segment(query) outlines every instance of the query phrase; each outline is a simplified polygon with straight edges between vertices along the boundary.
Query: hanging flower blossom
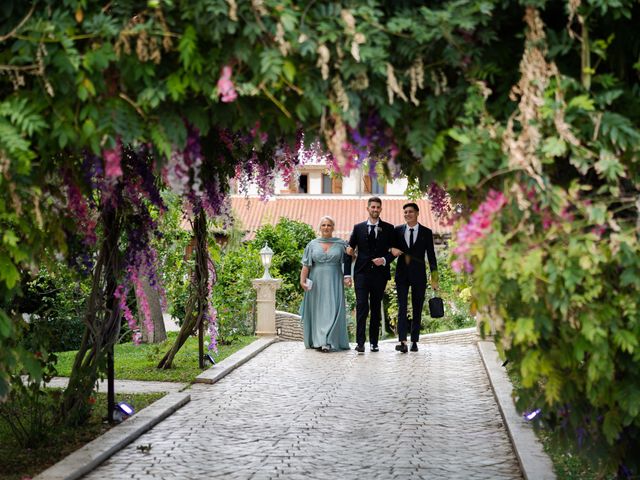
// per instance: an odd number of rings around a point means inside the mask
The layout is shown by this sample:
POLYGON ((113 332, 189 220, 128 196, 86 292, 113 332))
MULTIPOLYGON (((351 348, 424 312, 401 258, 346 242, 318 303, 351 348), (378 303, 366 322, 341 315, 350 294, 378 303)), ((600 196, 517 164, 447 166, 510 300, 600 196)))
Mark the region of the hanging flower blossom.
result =
POLYGON ((68 208, 76 222, 79 230, 83 236, 83 243, 87 246, 94 246, 97 242, 96 226, 97 222, 94 213, 77 184, 73 180, 68 172, 64 176, 66 185, 68 205, 68 208))
POLYGON ((472 215, 468 223, 459 230, 456 237, 457 245, 453 252, 457 257, 452 263, 452 268, 455 272, 459 273, 463 270, 470 274, 474 269, 467 255, 474 243, 485 237, 490 231, 494 215, 506 204, 506 197, 500 192, 494 190, 490 190, 486 199, 472 215))
POLYGON ((122 176, 123 173, 121 165, 121 151, 119 143, 114 149, 107 150, 103 150, 103 156, 105 164, 105 176, 108 178, 116 178, 122 176))
POLYGON ((222 69, 221 75, 217 83, 218 90, 221 97, 221 101, 225 103, 229 103, 235 101, 238 97, 234 84, 231 79, 232 73, 232 69, 229 65, 225 65, 222 69))

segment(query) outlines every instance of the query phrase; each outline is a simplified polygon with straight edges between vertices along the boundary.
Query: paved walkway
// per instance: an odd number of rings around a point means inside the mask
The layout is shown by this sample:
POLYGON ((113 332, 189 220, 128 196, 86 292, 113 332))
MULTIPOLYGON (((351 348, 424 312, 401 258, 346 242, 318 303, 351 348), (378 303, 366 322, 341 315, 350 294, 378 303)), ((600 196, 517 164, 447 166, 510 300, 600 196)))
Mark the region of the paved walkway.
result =
POLYGON ((522 477, 476 347, 470 344, 423 344, 420 352, 403 355, 395 352, 393 343, 383 343, 380 353, 357 356, 354 351, 328 354, 305 350, 301 343, 281 342, 273 345, 214 385, 194 385, 190 390, 191 402, 105 462, 85 479, 142 478, 319 479, 347 478, 366 479, 458 478, 463 479, 513 479, 522 477), (152 445, 149 453, 141 452, 140 445, 152 445))
MULTIPOLYGON (((121 380, 114 380, 114 388, 117 393, 149 393, 178 392, 188 387, 188 383, 171 382, 149 381, 121 380)), ((67 377, 53 377, 47 386, 53 388, 66 388, 69 378, 67 377)), ((107 392, 107 380, 98 380, 98 392, 107 392)))

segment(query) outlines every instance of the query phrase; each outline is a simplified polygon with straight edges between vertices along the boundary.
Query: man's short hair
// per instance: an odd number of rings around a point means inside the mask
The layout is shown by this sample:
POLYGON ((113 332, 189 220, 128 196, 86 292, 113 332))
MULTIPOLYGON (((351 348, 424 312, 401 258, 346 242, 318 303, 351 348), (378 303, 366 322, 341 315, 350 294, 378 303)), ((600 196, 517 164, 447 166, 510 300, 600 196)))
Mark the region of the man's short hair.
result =
POLYGON ((408 203, 404 204, 403 207, 402 206, 403 210, 409 207, 413 208, 416 212, 419 212, 419 208, 417 204, 412 202, 408 203))
POLYGON ((379 197, 373 196, 368 199, 368 202, 367 204, 369 207, 371 203, 378 203, 381 205, 382 205, 382 201, 379 197))

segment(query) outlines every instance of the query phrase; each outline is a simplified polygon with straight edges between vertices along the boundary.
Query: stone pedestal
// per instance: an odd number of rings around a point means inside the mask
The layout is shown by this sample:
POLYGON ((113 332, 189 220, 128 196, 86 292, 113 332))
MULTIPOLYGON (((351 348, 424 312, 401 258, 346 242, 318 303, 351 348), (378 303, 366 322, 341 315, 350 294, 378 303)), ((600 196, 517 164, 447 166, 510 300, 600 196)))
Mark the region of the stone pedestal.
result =
POLYGON ((257 306, 256 313, 257 317, 256 328, 256 335, 261 336, 276 336, 275 293, 282 283, 282 279, 268 279, 262 278, 252 280, 252 284, 257 292, 257 306))

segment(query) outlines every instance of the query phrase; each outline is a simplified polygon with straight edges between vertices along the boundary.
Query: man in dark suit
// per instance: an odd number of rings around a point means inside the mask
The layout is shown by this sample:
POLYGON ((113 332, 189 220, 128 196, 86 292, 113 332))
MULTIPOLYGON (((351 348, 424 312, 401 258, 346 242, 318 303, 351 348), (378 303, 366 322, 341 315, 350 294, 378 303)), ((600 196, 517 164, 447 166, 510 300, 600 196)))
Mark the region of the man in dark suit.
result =
MULTIPOLYGON (((392 244, 394 232, 393 225, 379 219, 382 208, 382 200, 377 197, 370 197, 367 204, 368 217, 367 221, 355 225, 352 232, 347 253, 351 254, 355 251, 357 255, 354 270, 354 275, 356 299, 356 351, 363 354, 366 334, 366 321, 370 310, 371 314, 369 329, 370 352, 378 352, 378 341, 380 332, 382 299, 387 282, 390 278, 390 264, 395 258, 390 251, 392 244)), ((345 281, 350 285, 351 257, 346 255, 344 267, 345 281)))
POLYGON ((396 346, 396 350, 407 354, 407 333, 408 327, 407 312, 409 288, 411 289, 413 318, 411 320, 410 330, 412 346, 410 351, 417 352, 421 322, 421 315, 425 297, 427 277, 425 255, 429 263, 432 287, 436 290, 438 286, 437 264, 432 231, 418 223, 419 207, 414 203, 407 203, 402 207, 406 223, 395 227, 392 253, 399 256, 395 276, 398 304, 398 332, 400 344, 396 346))

